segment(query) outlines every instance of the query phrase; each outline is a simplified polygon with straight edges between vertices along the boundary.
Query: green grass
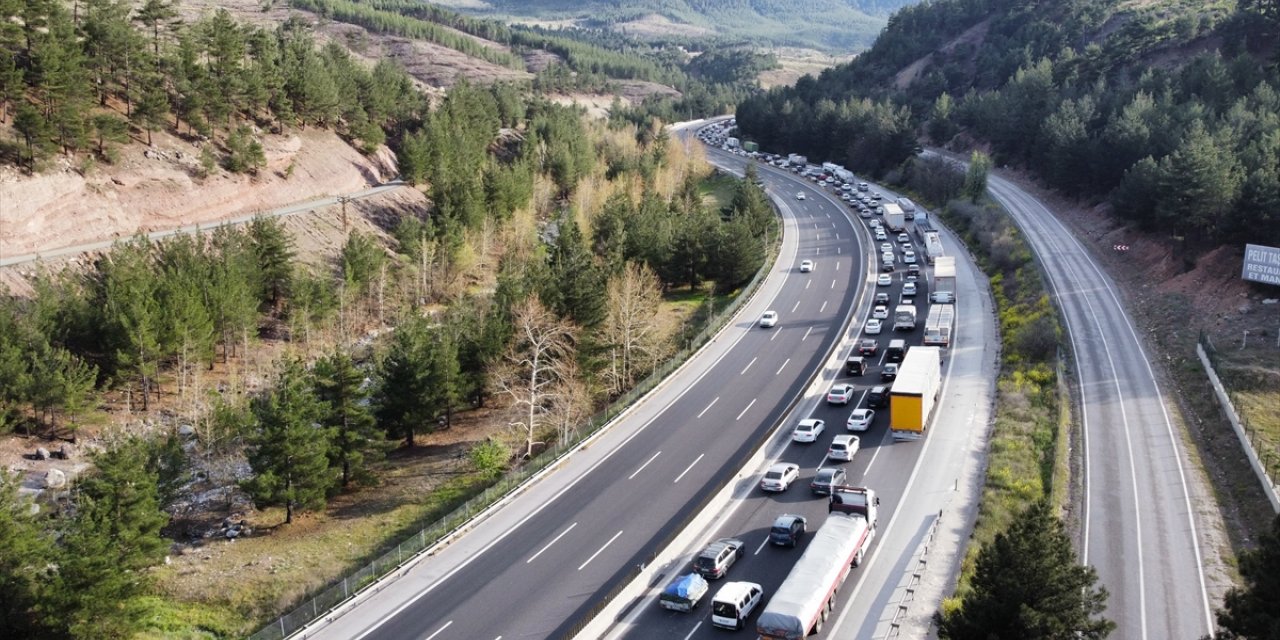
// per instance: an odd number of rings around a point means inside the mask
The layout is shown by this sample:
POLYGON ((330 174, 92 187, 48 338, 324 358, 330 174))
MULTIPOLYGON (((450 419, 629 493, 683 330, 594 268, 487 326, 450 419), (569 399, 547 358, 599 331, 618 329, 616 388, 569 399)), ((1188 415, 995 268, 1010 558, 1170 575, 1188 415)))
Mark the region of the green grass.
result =
POLYGON ((1016 515, 1038 500, 1048 497, 1057 505, 1066 500, 1069 472, 1067 439, 1070 421, 1065 409, 1066 389, 1058 380, 1062 368, 1055 353, 1046 353, 1044 340, 1035 340, 1039 331, 1046 340, 1061 341, 1056 311, 1049 303, 1045 283, 1022 236, 1002 210, 990 205, 945 211, 941 217, 961 235, 989 276, 997 311, 1002 347, 994 423, 988 447, 987 470, 976 524, 962 566, 956 596, 943 602, 943 611, 956 607, 967 593, 979 551, 1008 527, 1016 515))
POLYGON ((718 211, 731 205, 737 186, 741 181, 740 179, 728 174, 720 174, 708 178, 701 183, 699 187, 705 205, 712 211, 718 211))

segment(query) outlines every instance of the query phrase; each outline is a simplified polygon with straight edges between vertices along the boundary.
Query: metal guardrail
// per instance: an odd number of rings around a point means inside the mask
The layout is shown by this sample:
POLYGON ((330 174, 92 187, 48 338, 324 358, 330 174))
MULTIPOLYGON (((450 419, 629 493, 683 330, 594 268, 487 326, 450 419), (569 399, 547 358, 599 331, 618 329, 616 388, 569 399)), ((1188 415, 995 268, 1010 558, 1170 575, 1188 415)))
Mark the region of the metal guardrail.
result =
POLYGON ((937 514, 913 556, 915 560, 915 565, 908 568, 896 591, 901 590, 896 601, 891 602, 888 606, 893 612, 884 635, 876 637, 889 639, 901 637, 903 632, 904 620, 908 614, 911 606, 914 602, 917 589, 924 576, 928 563, 928 558, 944 512, 940 510, 937 514))
POLYGON ((1220 406, 1237 434, 1245 453, 1254 469, 1274 510, 1280 513, 1280 442, 1275 441, 1251 425, 1248 417, 1240 414, 1236 408, 1238 397, 1236 393, 1226 387, 1217 371, 1220 366, 1220 358, 1216 349, 1206 334, 1202 330, 1198 336, 1198 351, 1207 376, 1220 406))
MULTIPOLYGON (((600 431, 627 408, 645 396, 682 365, 727 324, 741 307, 752 298, 773 267, 777 257, 777 245, 782 235, 778 233, 770 246, 763 265, 735 299, 707 321, 703 329, 690 341, 689 345, 656 369, 646 378, 590 419, 584 428, 577 430, 578 437, 570 442, 560 443, 536 456, 525 465, 504 475, 498 482, 463 503, 447 515, 400 542, 381 556, 338 581, 330 584, 313 597, 250 636, 250 640, 282 640, 302 629, 424 553, 430 551, 436 544, 461 532, 495 503, 517 491, 535 475, 558 462, 600 431)), ((604 598, 587 617, 586 622, 618 593, 620 586, 604 598)), ((627 584, 632 576, 619 584, 627 584)))

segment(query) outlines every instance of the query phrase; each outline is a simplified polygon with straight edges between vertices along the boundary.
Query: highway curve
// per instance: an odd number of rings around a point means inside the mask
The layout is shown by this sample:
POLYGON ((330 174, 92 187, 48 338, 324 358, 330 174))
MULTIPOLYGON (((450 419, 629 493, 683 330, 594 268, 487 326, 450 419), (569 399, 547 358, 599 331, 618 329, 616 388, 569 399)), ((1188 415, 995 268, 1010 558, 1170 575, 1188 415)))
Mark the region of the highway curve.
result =
POLYGON ((838 213, 818 219, 793 200, 782 204, 785 230, 781 256, 765 283, 736 319, 690 362, 597 438, 464 535, 344 607, 344 613, 306 633, 310 638, 426 638, 430 640, 564 637, 640 565, 649 561, 668 537, 728 480, 774 426, 841 337, 866 272, 850 220, 838 213), (760 329, 754 322, 765 309, 777 309, 781 319, 773 329, 760 329), (814 273, 798 272, 799 254, 817 261, 814 273))
POLYGON ((992 174, 989 179, 989 192, 1008 210, 1028 238, 1047 274, 1068 329, 1079 387, 1083 445, 1082 561, 1095 567, 1110 596, 1106 616, 1118 622, 1115 637, 1135 640, 1194 639, 1213 632, 1213 621, 1202 553, 1202 514, 1215 510, 1195 507, 1204 497, 1193 498, 1189 475, 1198 471, 1187 466, 1180 430, 1176 429, 1140 338, 1112 279, 1091 258, 1087 250, 1045 206, 1010 182, 992 174))

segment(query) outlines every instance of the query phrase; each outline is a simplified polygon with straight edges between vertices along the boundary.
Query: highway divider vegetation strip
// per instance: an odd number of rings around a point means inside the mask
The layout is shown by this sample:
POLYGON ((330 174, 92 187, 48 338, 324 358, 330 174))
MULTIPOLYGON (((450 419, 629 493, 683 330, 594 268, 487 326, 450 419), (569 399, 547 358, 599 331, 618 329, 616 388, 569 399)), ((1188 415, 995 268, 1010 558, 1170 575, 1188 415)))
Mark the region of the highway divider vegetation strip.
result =
MULTIPOLYGON (((998 316, 1001 347, 1000 368, 992 434, 988 444, 987 470, 978 516, 955 595, 944 602, 943 611, 953 609, 966 595, 978 553, 1035 502, 1049 498, 1059 508, 1066 500, 1067 469, 1065 440, 1068 424, 1060 415, 1071 402, 1058 378, 1061 332, 1056 308, 1051 304, 1044 280, 1020 231, 1000 207, 983 196, 975 203, 970 199, 952 197, 942 209, 941 218, 961 237, 989 278, 998 316)), ((909 167, 906 171, 908 186, 920 187, 920 176, 943 167, 925 159, 916 173, 909 167)), ((957 195, 963 182, 962 174, 949 180, 957 195)))

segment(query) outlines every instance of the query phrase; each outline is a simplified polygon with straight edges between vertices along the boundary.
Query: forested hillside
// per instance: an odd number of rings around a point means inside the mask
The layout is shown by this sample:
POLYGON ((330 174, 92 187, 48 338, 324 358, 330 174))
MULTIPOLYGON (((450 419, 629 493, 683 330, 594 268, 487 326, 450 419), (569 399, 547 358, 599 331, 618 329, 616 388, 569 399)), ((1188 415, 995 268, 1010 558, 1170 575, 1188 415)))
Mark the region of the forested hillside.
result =
POLYGON ((755 46, 803 46, 843 52, 862 50, 871 44, 890 13, 916 0, 810 0, 802 3, 785 0, 645 0, 623 3, 594 0, 576 2, 561 0, 490 0, 483 2, 444 0, 439 3, 466 12, 517 19, 568 21, 578 26, 609 29, 655 39, 703 41, 709 36, 746 41, 755 46))
POLYGON ((902 9, 870 51, 849 64, 824 72, 820 78, 743 101, 737 110, 740 127, 769 147, 798 151, 882 173, 896 167, 913 152, 907 139, 920 135, 935 144, 946 144, 958 135, 990 146, 998 162, 1029 167, 1049 183, 1070 193, 1108 200, 1119 216, 1183 239, 1191 249, 1233 241, 1280 242, 1280 139, 1275 134, 1280 115, 1280 73, 1274 63, 1278 8, 1271 0, 1249 0, 1238 3, 1173 0, 1136 5, 1103 0, 1017 2, 1010 0, 944 0, 902 9))

